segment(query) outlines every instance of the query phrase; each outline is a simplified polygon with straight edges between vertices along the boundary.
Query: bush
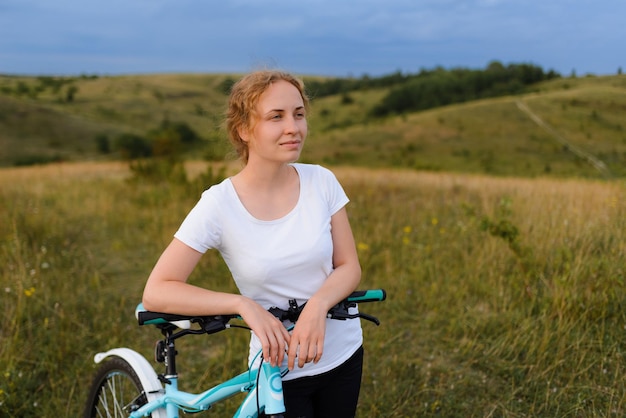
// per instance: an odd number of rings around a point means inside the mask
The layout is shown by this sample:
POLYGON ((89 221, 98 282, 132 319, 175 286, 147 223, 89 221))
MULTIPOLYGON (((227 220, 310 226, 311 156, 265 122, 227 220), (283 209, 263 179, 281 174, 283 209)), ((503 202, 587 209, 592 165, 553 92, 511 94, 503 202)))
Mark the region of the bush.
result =
POLYGON ((152 147, 148 140, 141 136, 129 133, 125 133, 118 136, 116 140, 116 148, 125 159, 133 159, 152 156, 152 147))

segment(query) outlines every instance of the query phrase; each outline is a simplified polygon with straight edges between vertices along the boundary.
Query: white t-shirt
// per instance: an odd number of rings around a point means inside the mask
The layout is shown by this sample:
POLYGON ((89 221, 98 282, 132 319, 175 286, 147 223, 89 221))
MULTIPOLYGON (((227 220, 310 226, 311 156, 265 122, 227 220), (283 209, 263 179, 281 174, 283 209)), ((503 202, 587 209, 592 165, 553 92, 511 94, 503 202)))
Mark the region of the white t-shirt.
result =
MULTIPOLYGON (((299 305, 310 298, 320 287, 333 270, 332 257, 333 251, 330 218, 350 201, 332 172, 318 165, 293 164, 300 178, 300 194, 296 206, 286 215, 276 220, 266 221, 257 219, 248 212, 241 202, 230 179, 224 181, 207 189, 176 232, 175 237, 192 248, 203 253, 210 249, 218 249, 230 270, 241 294, 254 300, 267 309, 274 306, 287 310, 289 299, 296 299, 299 305)), ((345 362, 362 344, 362 334, 360 322, 357 318, 343 321, 327 319, 323 358, 316 364, 308 363, 301 369, 296 367, 284 377, 285 380, 314 375, 331 370, 345 362)), ((261 347, 258 339, 253 333, 250 344, 250 361, 254 360, 261 347)))

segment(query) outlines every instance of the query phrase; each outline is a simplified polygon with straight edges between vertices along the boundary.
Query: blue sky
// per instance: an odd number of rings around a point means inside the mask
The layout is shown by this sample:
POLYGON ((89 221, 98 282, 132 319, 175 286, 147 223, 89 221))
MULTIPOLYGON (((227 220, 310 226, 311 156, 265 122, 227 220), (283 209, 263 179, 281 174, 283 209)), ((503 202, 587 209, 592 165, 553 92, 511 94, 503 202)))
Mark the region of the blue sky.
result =
POLYGON ((436 66, 451 67, 484 68, 492 59, 507 63, 530 63, 568 75, 574 70, 577 74, 615 74, 620 67, 626 69, 626 0, 301 0, 0 0, 0 73, 50 75, 163 73, 168 72, 214 73, 219 72, 244 72, 263 67, 280 68, 300 74, 344 76, 379 75, 400 71, 409 73, 436 66))

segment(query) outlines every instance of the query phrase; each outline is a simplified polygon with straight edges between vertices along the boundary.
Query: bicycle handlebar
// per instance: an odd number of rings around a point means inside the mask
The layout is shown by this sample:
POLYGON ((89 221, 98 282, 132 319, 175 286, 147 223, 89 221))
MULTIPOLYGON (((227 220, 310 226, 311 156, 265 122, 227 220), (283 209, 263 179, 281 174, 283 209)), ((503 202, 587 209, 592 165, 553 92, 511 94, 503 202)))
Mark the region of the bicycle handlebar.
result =
MULTIPOLYGON (((360 318, 374 322, 377 326, 381 322, 375 317, 362 313, 350 313, 349 309, 357 306, 357 303, 364 303, 369 302, 382 301, 386 299, 386 292, 382 289, 375 290, 355 291, 345 299, 337 304, 329 310, 327 318, 341 320, 360 318)), ((275 307, 270 308, 268 311, 282 321, 288 320, 294 323, 298 320, 299 316, 306 304, 306 302, 299 306, 296 301, 293 299, 289 301, 289 308, 285 310, 275 307)))
MULTIPOLYGON (((230 319, 241 318, 237 315, 226 315, 194 316, 154 312, 148 311, 143 308, 143 304, 139 304, 135 312, 139 325, 146 325, 151 324, 163 329, 170 328, 189 328, 180 325, 184 322, 200 324, 201 329, 193 330, 185 329, 180 336, 187 334, 210 334, 225 330, 230 319)), ((328 311, 328 318, 342 320, 360 318, 373 322, 378 326, 381 322, 375 317, 362 313, 350 313, 348 309, 356 307, 357 303, 362 303, 382 301, 386 300, 386 292, 382 289, 355 291, 328 311)), ((295 323, 307 302, 299 306, 295 300, 289 300, 289 309, 285 310, 273 306, 269 311, 282 321, 287 320, 295 323)))

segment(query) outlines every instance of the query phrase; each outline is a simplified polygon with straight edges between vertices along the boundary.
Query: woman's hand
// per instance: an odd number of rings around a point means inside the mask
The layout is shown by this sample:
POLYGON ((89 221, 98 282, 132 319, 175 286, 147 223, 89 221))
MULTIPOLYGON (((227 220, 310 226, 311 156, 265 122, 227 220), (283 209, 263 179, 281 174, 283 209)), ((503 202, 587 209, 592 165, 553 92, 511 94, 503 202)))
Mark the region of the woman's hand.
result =
POLYGON ((241 306, 239 310, 239 314, 252 330, 259 339, 262 346, 262 353, 264 361, 269 362, 273 367, 282 364, 286 350, 291 338, 289 333, 281 321, 257 303, 250 299, 243 297, 241 306))
POLYGON ((292 332, 290 342, 288 348, 288 369, 291 370, 295 367, 295 359, 298 358, 298 367, 302 368, 307 363, 312 362, 317 363, 322 356, 323 352, 326 323, 327 309, 311 300, 310 300, 302 311, 296 324, 292 332))

